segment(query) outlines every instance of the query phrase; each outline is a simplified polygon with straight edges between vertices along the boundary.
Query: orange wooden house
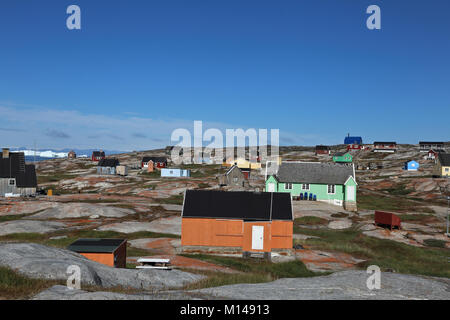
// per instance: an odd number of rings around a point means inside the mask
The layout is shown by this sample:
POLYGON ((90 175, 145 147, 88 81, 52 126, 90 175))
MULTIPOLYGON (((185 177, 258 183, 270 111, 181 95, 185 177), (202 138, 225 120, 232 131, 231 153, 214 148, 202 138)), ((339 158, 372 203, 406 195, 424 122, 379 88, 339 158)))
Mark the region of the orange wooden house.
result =
POLYGON ((186 190, 182 213, 182 227, 181 242, 182 246, 234 247, 242 249, 244 255, 250 252, 256 252, 269 253, 273 250, 282 249, 292 249, 293 243, 293 220, 291 196, 287 193, 251 192, 233 192, 209 190, 186 190))
POLYGON ((102 239, 94 238, 92 239, 79 239, 68 246, 69 250, 79 253, 88 259, 92 260, 111 267, 122 268, 126 268, 126 257, 127 239, 102 239))

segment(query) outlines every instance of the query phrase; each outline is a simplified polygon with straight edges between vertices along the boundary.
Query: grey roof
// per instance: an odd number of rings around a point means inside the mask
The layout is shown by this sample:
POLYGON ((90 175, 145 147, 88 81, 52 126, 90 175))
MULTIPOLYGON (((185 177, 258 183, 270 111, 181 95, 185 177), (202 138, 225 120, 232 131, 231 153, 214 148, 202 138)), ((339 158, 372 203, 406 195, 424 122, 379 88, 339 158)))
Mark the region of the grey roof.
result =
POLYGON ((331 163, 311 162, 283 162, 280 167, 276 176, 276 177, 279 182, 297 183, 308 183, 331 184, 344 184, 351 175, 354 178, 354 172, 353 165, 331 163))
POLYGON ((442 166, 450 166, 450 154, 448 153, 439 153, 438 157, 439 161, 440 162, 442 166))

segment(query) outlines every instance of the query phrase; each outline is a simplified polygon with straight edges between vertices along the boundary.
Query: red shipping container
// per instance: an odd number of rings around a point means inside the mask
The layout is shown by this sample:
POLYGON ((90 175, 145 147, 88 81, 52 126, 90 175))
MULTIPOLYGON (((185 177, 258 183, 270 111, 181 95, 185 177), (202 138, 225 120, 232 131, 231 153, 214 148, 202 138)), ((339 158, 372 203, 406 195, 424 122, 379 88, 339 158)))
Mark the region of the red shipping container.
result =
POLYGON ((385 225, 389 226, 391 231, 394 227, 396 227, 401 230, 401 218, 396 215, 392 213, 388 212, 379 211, 375 211, 375 224, 378 225, 385 225))

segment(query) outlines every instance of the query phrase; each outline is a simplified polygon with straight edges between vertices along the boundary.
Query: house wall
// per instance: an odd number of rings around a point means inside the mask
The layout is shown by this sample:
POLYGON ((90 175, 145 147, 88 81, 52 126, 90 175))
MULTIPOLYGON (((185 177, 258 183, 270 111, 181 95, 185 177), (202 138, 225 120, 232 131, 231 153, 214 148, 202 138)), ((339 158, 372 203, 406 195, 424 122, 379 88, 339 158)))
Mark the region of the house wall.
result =
POLYGON ((5 196, 6 193, 9 193, 18 194, 16 185, 15 184, 12 186, 9 185, 9 180, 12 178, 0 178, 0 196, 5 196))
POLYGON ((352 156, 350 154, 346 154, 342 156, 333 156, 333 161, 336 162, 352 162, 352 156))
POLYGON ((126 268, 126 253, 127 243, 126 241, 118 247, 113 253, 79 253, 88 259, 111 267, 122 268, 126 268))
POLYGON ((243 186, 245 178, 243 173, 239 170, 241 169, 234 169, 226 176, 227 178, 227 185, 234 186, 243 186))
POLYGON ((292 248, 293 244, 293 221, 289 221, 273 220, 271 226, 271 245, 272 249, 288 249, 292 248))
POLYGON ((434 172, 434 174, 440 176, 445 177, 449 177, 450 175, 450 166, 442 166, 442 165, 439 160, 439 158, 437 158, 435 167, 434 172))
POLYGON ((114 167, 97 167, 97 174, 116 175, 116 168, 114 167))
POLYGON ((344 185, 335 185, 335 194, 328 194, 328 186, 325 184, 310 184, 310 189, 306 190, 302 189, 302 184, 298 183, 292 183, 292 190, 285 189, 285 183, 278 183, 277 190, 276 192, 290 192, 292 196, 298 196, 302 193, 308 192, 308 196, 311 193, 316 196, 318 200, 326 201, 339 200, 343 201, 345 197, 344 192, 344 185))
POLYGON ((241 220, 215 219, 199 218, 182 218, 181 246, 206 246, 229 247, 241 247, 243 251, 254 251, 269 252, 273 249, 291 249, 293 244, 293 221, 283 221, 275 220, 271 222, 267 221, 257 222, 245 222, 241 220), (263 250, 252 250, 252 226, 264 226, 264 241, 263 250))
POLYGON ((174 169, 168 168, 162 168, 161 171, 161 177, 190 177, 190 170, 188 169, 178 169, 172 168, 174 169))
POLYGON ((242 247, 243 239, 243 220, 226 220, 216 219, 194 218, 182 218, 181 244, 184 246, 215 246, 238 247, 242 247))
POLYGON ((124 176, 128 175, 128 167, 124 165, 119 165, 121 166, 117 166, 116 169, 117 174, 120 175, 124 176))
POLYGON ((124 241, 116 250, 114 253, 115 260, 114 265, 117 268, 126 268, 126 259, 127 241, 124 241))
POLYGON ((12 179, 16 179, 14 178, 0 178, 0 196, 4 197, 6 193, 7 194, 10 193, 14 194, 18 194, 22 196, 26 196, 36 194, 36 189, 35 187, 25 188, 17 187, 16 185, 10 186, 9 184, 9 180, 12 179))
POLYGON ((83 256, 90 260, 95 261, 102 264, 112 267, 114 267, 114 254, 112 253, 79 253, 83 256))

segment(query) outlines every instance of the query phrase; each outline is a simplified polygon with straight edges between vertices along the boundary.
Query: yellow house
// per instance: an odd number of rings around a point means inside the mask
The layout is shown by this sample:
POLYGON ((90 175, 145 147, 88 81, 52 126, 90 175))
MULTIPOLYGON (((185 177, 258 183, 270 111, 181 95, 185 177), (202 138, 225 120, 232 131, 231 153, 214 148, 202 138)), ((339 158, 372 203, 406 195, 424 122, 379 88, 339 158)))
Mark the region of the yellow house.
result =
POLYGON ((239 168, 244 169, 261 169, 261 163, 257 162, 251 162, 243 158, 235 158, 237 159, 232 158, 228 158, 223 162, 223 166, 228 167, 235 165, 239 168))
POLYGON ((441 176, 444 177, 450 177, 450 154, 446 153, 439 153, 437 158, 436 160, 435 171, 435 175, 441 176))

